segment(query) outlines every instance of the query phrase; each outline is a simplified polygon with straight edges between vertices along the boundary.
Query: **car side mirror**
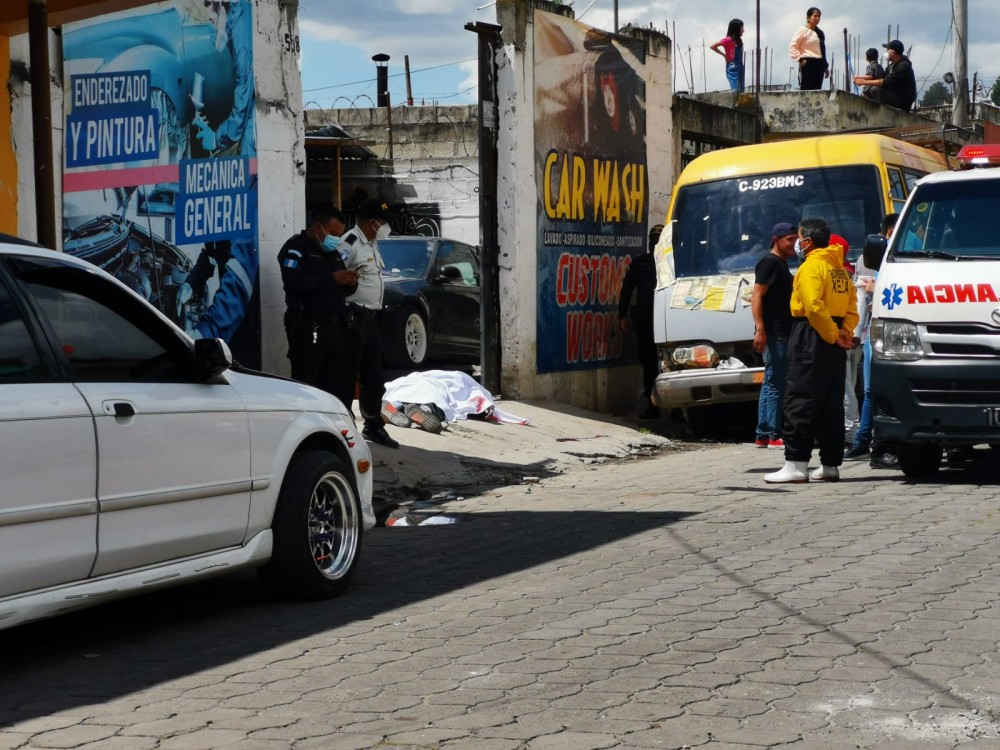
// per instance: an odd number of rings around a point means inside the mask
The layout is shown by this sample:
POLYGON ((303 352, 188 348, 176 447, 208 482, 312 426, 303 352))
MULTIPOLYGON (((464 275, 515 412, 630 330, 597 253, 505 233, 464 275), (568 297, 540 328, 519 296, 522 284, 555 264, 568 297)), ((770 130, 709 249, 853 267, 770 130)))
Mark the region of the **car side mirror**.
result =
POLYGON ((887 246, 887 238, 880 234, 870 234, 866 236, 863 248, 863 257, 865 266, 873 271, 877 271, 880 267, 886 252, 887 246))
POLYGON ((200 339, 195 341, 194 357, 196 370, 198 374, 206 379, 211 378, 222 373, 232 366, 233 360, 229 347, 222 339, 214 338, 212 339, 200 339))

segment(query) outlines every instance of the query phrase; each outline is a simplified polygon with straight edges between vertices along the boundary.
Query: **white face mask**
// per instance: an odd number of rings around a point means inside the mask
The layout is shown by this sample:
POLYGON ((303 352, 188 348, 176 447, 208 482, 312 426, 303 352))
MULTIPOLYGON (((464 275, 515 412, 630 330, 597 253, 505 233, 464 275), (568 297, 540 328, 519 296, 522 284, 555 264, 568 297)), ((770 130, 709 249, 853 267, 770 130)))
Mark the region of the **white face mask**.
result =
POLYGON ((803 249, 800 244, 800 240, 797 238, 794 244, 794 252, 800 259, 804 258, 805 253, 803 249))
POLYGON ((375 236, 376 241, 385 239, 389 237, 392 231, 390 225, 387 223, 383 223, 377 230, 375 236))

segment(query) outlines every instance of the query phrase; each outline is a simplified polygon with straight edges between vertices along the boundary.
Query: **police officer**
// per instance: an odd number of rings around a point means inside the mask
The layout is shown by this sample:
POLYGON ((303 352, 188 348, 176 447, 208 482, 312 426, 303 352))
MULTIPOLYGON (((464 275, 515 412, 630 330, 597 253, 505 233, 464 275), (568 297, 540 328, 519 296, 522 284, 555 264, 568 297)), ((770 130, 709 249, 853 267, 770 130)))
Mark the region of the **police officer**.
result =
POLYGON ((392 232, 389 223, 392 215, 386 202, 378 199, 366 199, 358 206, 358 223, 341 237, 340 255, 348 269, 357 272, 358 278, 357 290, 349 296, 347 316, 348 323, 347 340, 349 371, 359 382, 359 405, 364 421, 363 435, 366 440, 397 449, 400 445, 386 432, 381 415, 381 402, 385 391, 378 314, 382 307, 384 289, 382 275, 383 264, 376 240, 386 238, 392 232))
POLYGON ((286 301, 285 325, 292 378, 320 388, 336 396, 350 409, 353 393, 353 379, 346 356, 345 321, 346 306, 345 295, 356 288, 358 278, 355 272, 347 270, 338 252, 339 238, 346 225, 344 214, 334 208, 319 211, 307 229, 286 241, 278 255, 286 301))
POLYGON ((770 483, 798 483, 810 481, 837 481, 843 457, 844 429, 844 396, 846 352, 853 347, 853 332, 858 320, 855 290, 848 273, 843 266, 844 253, 839 245, 830 246, 830 229, 823 219, 811 218, 800 221, 795 249, 804 255, 804 260, 794 278, 790 307, 792 320, 787 349, 788 365, 784 411, 785 466, 763 478, 770 483), (815 440, 819 441, 821 466, 810 475, 807 468, 815 440))

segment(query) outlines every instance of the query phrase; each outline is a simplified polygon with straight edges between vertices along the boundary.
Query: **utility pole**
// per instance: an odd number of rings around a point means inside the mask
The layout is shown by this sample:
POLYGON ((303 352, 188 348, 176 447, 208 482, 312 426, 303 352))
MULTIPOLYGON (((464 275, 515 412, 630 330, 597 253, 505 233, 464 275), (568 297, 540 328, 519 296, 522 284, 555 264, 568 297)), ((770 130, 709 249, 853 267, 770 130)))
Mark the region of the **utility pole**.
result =
POLYGON ((47 0, 29 0, 28 7, 32 126, 35 188, 36 230, 38 243, 50 249, 57 248, 56 229, 54 161, 52 147, 52 123, 50 91, 47 0))
POLYGON ((955 22, 954 69, 955 80, 953 110, 953 125, 960 127, 969 127, 968 98, 967 47, 968 16, 967 0, 953 0, 953 11, 955 22))

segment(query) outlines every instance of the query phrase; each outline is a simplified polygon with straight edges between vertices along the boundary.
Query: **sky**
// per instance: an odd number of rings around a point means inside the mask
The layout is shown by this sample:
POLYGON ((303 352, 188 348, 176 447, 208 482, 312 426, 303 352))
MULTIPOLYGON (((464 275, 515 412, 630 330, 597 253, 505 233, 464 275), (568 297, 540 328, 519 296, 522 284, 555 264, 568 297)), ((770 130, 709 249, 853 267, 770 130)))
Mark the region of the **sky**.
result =
MULTIPOLYGON (((477 36, 463 27, 470 22, 496 23, 496 9, 485 0, 299 0, 299 23, 304 99, 307 108, 371 107, 376 97, 374 53, 389 54, 389 93, 394 107, 406 101, 404 56, 408 56, 414 103, 464 104, 477 101, 477 36)), ((858 72, 864 72, 864 49, 887 42, 889 30, 905 44, 913 64, 920 92, 954 68, 952 4, 949 0, 840 0, 826 4, 816 3, 823 12, 820 28, 827 34, 828 53, 840 81, 844 78, 844 28, 848 33, 851 48, 862 50, 858 72)), ((667 34, 674 43, 674 90, 725 90, 724 59, 706 48, 724 36, 730 18, 743 19, 749 83, 752 67, 748 53, 757 46, 756 4, 747 0, 714 0, 695 4, 689 0, 618 0, 619 25, 651 26, 667 34)), ((788 84, 793 71, 786 47, 793 33, 804 22, 807 3, 761 0, 760 42, 770 73, 764 83, 788 84)), ((988 90, 1000 75, 1000 40, 992 33, 998 12, 997 0, 968 0, 968 72, 970 83, 976 71, 988 90)), ((614 28, 614 0, 575 0, 576 16, 582 23, 609 30, 614 28)))

